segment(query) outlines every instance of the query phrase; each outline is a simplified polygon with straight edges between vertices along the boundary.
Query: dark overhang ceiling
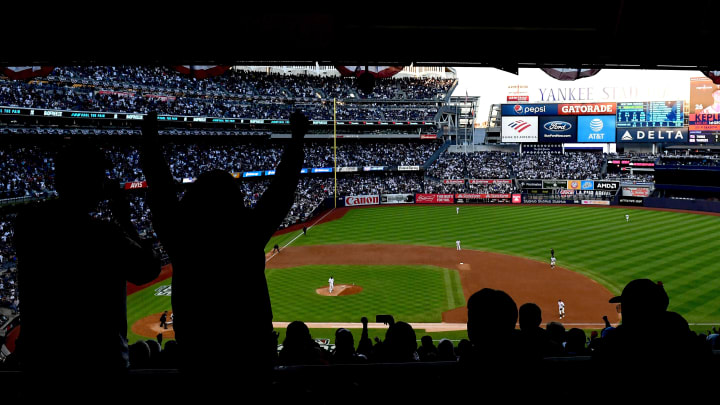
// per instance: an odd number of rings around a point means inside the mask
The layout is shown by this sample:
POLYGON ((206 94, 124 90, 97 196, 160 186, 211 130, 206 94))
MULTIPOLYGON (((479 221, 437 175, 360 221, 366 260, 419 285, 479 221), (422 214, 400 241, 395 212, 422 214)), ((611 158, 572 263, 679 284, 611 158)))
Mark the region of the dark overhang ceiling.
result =
POLYGON ((552 66, 711 69, 720 67, 720 60, 714 51, 715 35, 709 22, 713 9, 709 0, 672 4, 642 0, 574 1, 511 1, 478 2, 474 5, 436 2, 410 9, 408 4, 357 3, 353 8, 338 9, 337 3, 322 9, 309 2, 309 8, 281 11, 229 9, 217 4, 184 8, 177 3, 150 10, 117 2, 115 10, 103 13, 74 8, 59 3, 46 11, 22 10, 3 11, 4 37, 0 51, 0 65, 63 64, 314 64, 410 64, 421 65, 521 67, 552 66))

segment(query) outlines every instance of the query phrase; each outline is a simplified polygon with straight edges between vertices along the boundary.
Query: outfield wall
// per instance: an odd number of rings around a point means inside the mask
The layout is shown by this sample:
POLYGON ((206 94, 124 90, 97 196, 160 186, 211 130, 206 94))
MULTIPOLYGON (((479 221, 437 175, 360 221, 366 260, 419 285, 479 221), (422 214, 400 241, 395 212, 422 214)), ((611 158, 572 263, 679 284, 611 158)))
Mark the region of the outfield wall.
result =
POLYGON ((655 197, 649 197, 644 199, 643 204, 644 207, 656 208, 675 209, 692 211, 713 212, 720 212, 720 202, 705 200, 700 200, 694 199, 690 200, 686 199, 659 198, 655 197))

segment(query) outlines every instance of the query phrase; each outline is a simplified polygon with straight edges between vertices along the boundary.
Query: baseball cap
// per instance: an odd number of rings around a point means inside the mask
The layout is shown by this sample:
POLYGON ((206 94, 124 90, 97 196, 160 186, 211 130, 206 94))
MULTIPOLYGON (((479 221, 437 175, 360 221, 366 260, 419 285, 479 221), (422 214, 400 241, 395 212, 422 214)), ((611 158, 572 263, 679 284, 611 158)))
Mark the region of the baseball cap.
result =
POLYGON ((643 302, 647 305, 654 306, 663 310, 667 309, 669 302, 667 294, 662 286, 648 279, 637 279, 628 283, 623 290, 621 295, 611 298, 608 302, 613 303, 643 302))

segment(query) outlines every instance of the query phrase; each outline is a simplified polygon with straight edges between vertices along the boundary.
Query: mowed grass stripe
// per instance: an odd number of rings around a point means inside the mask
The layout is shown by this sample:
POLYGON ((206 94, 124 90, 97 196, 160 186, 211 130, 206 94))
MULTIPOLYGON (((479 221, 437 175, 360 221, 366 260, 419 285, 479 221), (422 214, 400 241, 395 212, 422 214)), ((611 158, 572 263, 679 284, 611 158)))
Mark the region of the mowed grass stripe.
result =
MULTIPOLYGON (((720 230, 720 218, 686 213, 610 208, 565 206, 561 207, 531 206, 461 206, 460 215, 456 215, 454 206, 426 206, 416 205, 366 208, 349 211, 345 218, 314 227, 312 237, 298 239, 297 244, 362 243, 396 243, 439 246, 454 248, 454 241, 460 238, 464 249, 478 249, 516 255, 544 261, 549 260, 549 248, 554 247, 561 266, 588 275, 615 292, 633 278, 661 276, 665 280, 669 274, 673 274, 679 282, 695 283, 699 280, 688 275, 705 271, 720 280, 720 245, 713 236, 720 230), (674 273, 666 273, 667 265, 677 267, 674 273), (625 222, 625 213, 630 214, 630 223, 625 222), (697 245, 708 245, 707 250, 697 245)), ((720 308, 712 311, 714 319, 720 320, 720 308)), ((672 299, 672 286, 667 286, 672 299)))
POLYGON ((304 266, 286 269, 275 269, 271 272, 266 273, 273 307, 274 320, 279 321, 302 320, 306 322, 337 322, 358 321, 362 316, 373 317, 378 314, 392 314, 399 320, 411 322, 441 322, 443 312, 461 305, 455 298, 463 293, 458 283, 446 282, 446 274, 454 271, 432 266, 304 266), (317 294, 316 289, 325 286, 330 275, 334 276, 336 284, 355 284, 363 288, 362 292, 354 295, 330 297, 317 294))

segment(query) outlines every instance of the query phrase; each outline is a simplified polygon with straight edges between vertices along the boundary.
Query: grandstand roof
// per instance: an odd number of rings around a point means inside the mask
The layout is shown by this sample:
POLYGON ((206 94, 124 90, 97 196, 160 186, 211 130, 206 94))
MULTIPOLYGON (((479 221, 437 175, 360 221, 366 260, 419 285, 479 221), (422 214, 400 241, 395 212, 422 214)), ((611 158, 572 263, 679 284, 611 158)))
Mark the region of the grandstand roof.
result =
POLYGON ((95 14, 86 8, 54 7, 51 11, 5 10, 6 36, 0 56, 0 65, 66 64, 276 64, 280 65, 325 64, 401 64, 459 66, 493 66, 513 70, 520 67, 583 65, 604 67, 703 69, 714 63, 711 52, 693 45, 714 39, 712 21, 704 16, 714 8, 710 0, 675 3, 669 9, 651 0, 586 2, 561 0, 550 2, 509 1, 439 4, 367 4, 348 2, 352 9, 339 9, 335 1, 332 7, 320 8, 313 2, 282 12, 269 9, 225 12, 208 9, 164 5, 148 11, 148 5, 115 7, 112 13, 95 14))

